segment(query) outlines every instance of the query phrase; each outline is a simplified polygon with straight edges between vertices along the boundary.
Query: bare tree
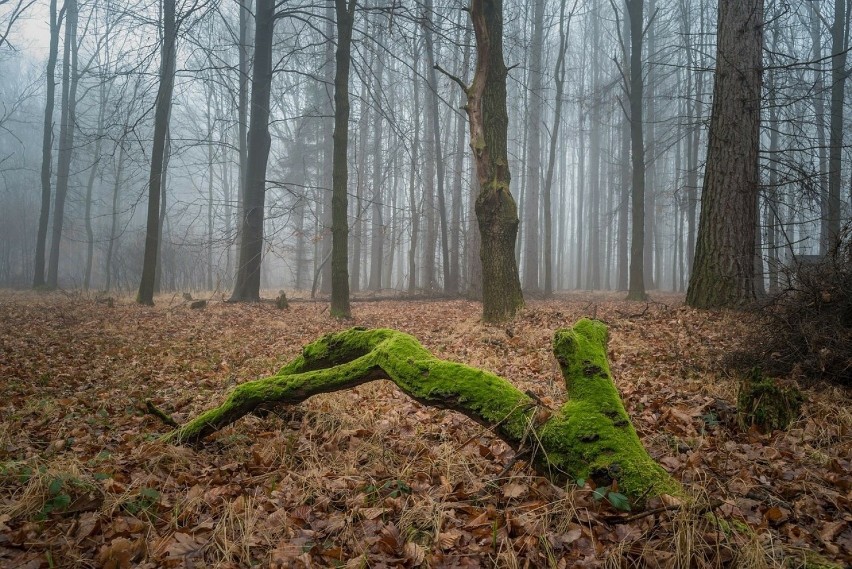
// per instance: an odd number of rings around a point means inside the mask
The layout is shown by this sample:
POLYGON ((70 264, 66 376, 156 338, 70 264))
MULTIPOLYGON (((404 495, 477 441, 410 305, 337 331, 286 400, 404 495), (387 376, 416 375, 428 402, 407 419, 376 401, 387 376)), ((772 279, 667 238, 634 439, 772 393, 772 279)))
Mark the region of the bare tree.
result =
POLYGON ((175 77, 177 32, 176 27, 175 0, 163 0, 162 23, 163 35, 162 39, 159 83, 155 111, 155 122, 150 165, 146 236, 142 273, 137 299, 140 304, 153 305, 153 301, 160 237, 160 204, 166 143, 175 77))

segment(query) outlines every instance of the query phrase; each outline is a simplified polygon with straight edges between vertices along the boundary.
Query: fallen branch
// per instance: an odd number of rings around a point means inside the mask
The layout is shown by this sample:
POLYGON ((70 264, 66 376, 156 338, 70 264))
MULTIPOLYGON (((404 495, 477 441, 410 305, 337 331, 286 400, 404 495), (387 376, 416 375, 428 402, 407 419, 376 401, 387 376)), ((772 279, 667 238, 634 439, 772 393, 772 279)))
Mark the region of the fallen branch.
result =
POLYGON ((631 499, 642 502, 646 496, 683 493, 680 485, 647 454, 630 422, 613 382, 606 356, 607 330, 602 322, 582 319, 573 328, 556 331, 552 348, 562 370, 569 400, 559 409, 543 413, 537 401, 505 380, 489 372, 436 358, 410 335, 390 329, 367 330, 358 328, 328 335, 304 347, 302 354, 273 376, 241 384, 232 391, 221 405, 209 410, 163 437, 168 442, 195 442, 232 423, 262 405, 299 403, 317 394, 347 389, 378 379, 390 380, 409 396, 425 405, 455 410, 486 426, 515 449, 532 449, 531 463, 540 473, 560 483, 582 479, 593 480, 597 486, 608 486, 614 482, 631 499))

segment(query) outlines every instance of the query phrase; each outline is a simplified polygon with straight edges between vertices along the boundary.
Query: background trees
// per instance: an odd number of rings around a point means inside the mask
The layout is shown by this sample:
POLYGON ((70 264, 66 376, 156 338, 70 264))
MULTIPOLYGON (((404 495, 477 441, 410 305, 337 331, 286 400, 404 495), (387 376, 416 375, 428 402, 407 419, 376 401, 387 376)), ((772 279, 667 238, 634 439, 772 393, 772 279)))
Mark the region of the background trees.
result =
MULTIPOLYGON (((142 281, 148 220, 156 221, 161 290, 209 290, 243 299, 255 299, 263 288, 331 292, 335 10, 331 3, 290 2, 271 35, 268 171, 263 176, 247 162, 250 84, 256 39, 253 2, 192 2, 176 6, 186 24, 179 26, 168 143, 163 142, 162 162, 168 169, 152 177, 161 45, 146 38, 161 36, 162 4, 140 0, 75 0, 80 25, 76 42, 65 38, 71 32, 65 1, 29 8, 28 17, 4 20, 14 24, 0 46, 0 284, 13 287, 44 283, 47 251, 56 252, 56 286, 133 289, 142 281), (64 109, 72 110, 50 91, 65 65, 50 53, 69 52, 68 90, 75 75, 78 93, 74 121, 64 121, 64 109), (250 293, 243 294, 238 268, 249 266, 238 257, 243 224, 251 214, 250 293), (265 192, 262 206, 244 207, 249 176, 265 192), (154 214, 142 205, 158 182, 163 195, 154 214), (78 71, 71 73, 71 53, 77 52, 78 71)), ((626 290, 641 298, 642 289, 684 290, 693 272, 703 183, 714 167, 726 165, 717 158, 706 159, 716 69, 717 4, 680 0, 676 3, 613 0, 609 5, 579 0, 573 6, 554 1, 503 2, 507 125, 505 166, 513 173, 509 193, 518 204, 519 236, 514 245, 521 281, 530 294, 578 288, 626 290)), ((351 142, 345 154, 348 282, 375 291, 480 294, 480 235, 473 204, 481 191, 455 76, 466 84, 473 80, 475 32, 463 5, 416 1, 356 4, 349 80, 351 142)), ((760 91, 758 146, 755 286, 778 287, 778 269, 798 255, 819 254, 850 217, 845 46, 848 46, 848 6, 844 0, 766 4, 770 49, 764 55, 768 84, 760 91)))

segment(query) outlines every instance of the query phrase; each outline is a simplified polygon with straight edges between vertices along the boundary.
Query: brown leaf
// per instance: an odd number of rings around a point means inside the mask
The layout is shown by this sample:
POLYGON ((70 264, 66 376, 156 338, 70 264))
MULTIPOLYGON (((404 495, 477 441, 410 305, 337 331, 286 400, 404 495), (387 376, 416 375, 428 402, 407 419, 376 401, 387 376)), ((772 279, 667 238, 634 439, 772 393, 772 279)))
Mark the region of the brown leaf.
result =
POLYGON ((524 484, 514 483, 506 483, 502 488, 502 492, 504 497, 511 498, 516 498, 526 494, 529 490, 529 486, 524 484))
POLYGON ((420 565, 424 562, 426 553, 425 549, 421 546, 413 542, 406 542, 403 549, 403 553, 406 560, 416 567, 420 565))

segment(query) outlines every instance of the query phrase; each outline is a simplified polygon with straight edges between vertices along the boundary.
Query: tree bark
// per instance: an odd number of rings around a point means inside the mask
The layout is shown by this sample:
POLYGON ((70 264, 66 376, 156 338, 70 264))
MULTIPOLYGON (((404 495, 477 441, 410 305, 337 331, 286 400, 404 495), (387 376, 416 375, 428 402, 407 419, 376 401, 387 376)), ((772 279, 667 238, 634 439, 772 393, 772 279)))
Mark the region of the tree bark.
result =
MULTIPOLYGON (((541 137, 542 112, 544 95, 543 86, 543 45, 545 0, 534 0, 533 23, 529 60, 530 85, 529 90, 528 123, 529 127, 526 162, 526 180, 523 252, 523 290, 536 292, 540 289, 539 278, 539 247, 540 231, 539 227, 541 183, 540 173, 542 160, 541 137)), ((549 216, 549 205, 545 210, 545 216, 549 216)))
POLYGON ((471 14, 477 45, 477 61, 472 85, 467 88, 468 103, 466 107, 471 133, 471 146, 475 160, 480 188, 475 207, 481 238, 483 317, 484 322, 498 322, 511 319, 524 304, 514 251, 519 222, 516 205, 509 189, 510 179, 507 146, 508 118, 506 108, 506 81, 507 71, 503 58, 502 37, 503 33, 502 0, 472 0, 471 14))
POLYGON ((53 134, 53 117, 55 102, 55 71, 58 54, 58 47, 60 28, 60 23, 57 12, 57 0, 50 0, 50 37, 46 77, 46 99, 43 129, 42 164, 41 169, 41 204, 37 237, 33 284, 34 288, 43 287, 45 283, 45 259, 47 235, 50 214, 51 190, 51 177, 53 134))
POLYGON ((58 285, 60 250, 64 220, 65 207, 68 190, 76 127, 76 104, 78 79, 78 45, 77 40, 78 8, 76 0, 66 0, 65 5, 66 30, 63 60, 62 106, 58 154, 56 190, 54 198, 54 209, 51 243, 48 261, 46 285, 48 289, 56 289, 58 285))
POLYGON ((266 173, 271 141, 269 125, 272 67, 272 49, 275 18, 275 0, 257 0, 255 20, 255 50, 252 74, 251 101, 251 110, 248 139, 247 173, 243 209, 242 226, 239 232, 240 242, 236 280, 230 302, 255 302, 260 300, 260 288, 263 245, 266 173))
POLYGON ((149 189, 145 246, 142 275, 136 302, 153 306, 157 260, 159 252, 160 198, 166 142, 174 81, 176 54, 176 37, 175 0, 163 0, 163 39, 159 85, 156 103, 154 134, 149 177, 149 189))
POLYGON ((738 307, 755 299, 755 251, 757 216, 757 195, 759 182, 758 161, 762 68, 763 22, 763 0, 721 0, 719 4, 718 33, 714 94, 695 260, 687 294, 687 304, 699 308, 738 307))
POLYGON ((644 4, 643 0, 626 0, 631 29, 630 107, 632 162, 632 222, 628 300, 645 300, 646 296, 644 280, 645 202, 645 156, 643 126, 643 85, 642 64, 643 22, 644 4))
POLYGON ((333 138, 334 142, 332 177, 333 194, 332 201, 332 284, 330 312, 334 317, 345 318, 351 317, 349 297, 349 277, 347 264, 348 244, 347 197, 348 171, 347 159, 348 139, 349 101, 348 91, 351 53, 351 41, 354 18, 355 0, 335 0, 337 31, 336 65, 334 98, 335 104, 335 122, 333 138))
POLYGON ((843 126, 845 82, 849 72, 846 68, 848 41, 846 0, 834 0, 834 18, 832 34, 831 83, 828 176, 828 186, 827 207, 824 214, 827 218, 826 250, 831 250, 839 245, 841 224, 841 186, 842 174, 843 126))
POLYGON ((565 20, 565 2, 560 3, 559 22, 559 45, 554 72, 554 78, 556 85, 556 92, 553 125, 550 136, 547 169, 543 189, 544 241, 544 294, 546 298, 552 296, 553 290, 553 253, 552 249, 553 239, 552 223, 553 219, 552 205, 552 190, 556 158, 557 145, 562 118, 562 108, 565 78, 565 57, 567 50, 567 41, 570 29, 570 22, 577 4, 576 0, 569 16, 567 26, 565 20))
POLYGON ((204 413, 163 437, 167 442, 195 442, 232 423, 247 414, 274 404, 297 404, 317 394, 348 389, 374 380, 385 379, 394 382, 403 392, 424 405, 458 411, 490 429, 520 453, 532 455, 531 462, 541 474, 559 482, 590 479, 599 487, 614 485, 637 503, 654 494, 682 494, 682 489, 645 451, 617 393, 606 356, 607 330, 602 322, 582 319, 572 328, 556 331, 552 348, 562 371, 569 400, 560 409, 550 409, 493 373, 433 357, 413 336, 390 329, 367 330, 359 328, 328 335, 304 347, 301 355, 270 377, 244 383, 233 390, 221 405, 204 413))

